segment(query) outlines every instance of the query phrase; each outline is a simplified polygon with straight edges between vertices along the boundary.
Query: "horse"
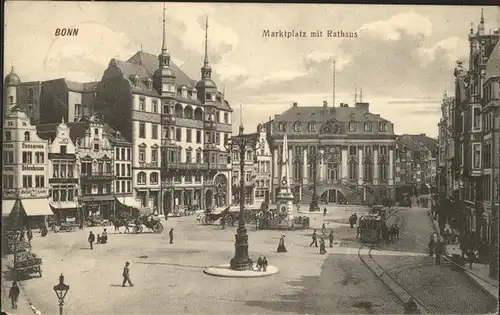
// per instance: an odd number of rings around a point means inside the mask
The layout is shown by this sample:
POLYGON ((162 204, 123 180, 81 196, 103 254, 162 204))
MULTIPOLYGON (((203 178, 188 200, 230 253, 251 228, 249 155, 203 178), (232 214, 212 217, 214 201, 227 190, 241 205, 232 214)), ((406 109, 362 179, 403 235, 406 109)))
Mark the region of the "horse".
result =
POLYGON ((111 218, 110 220, 113 225, 115 228, 115 232, 117 232, 121 233, 119 229, 119 228, 123 226, 127 229, 125 229, 125 233, 128 233, 129 231, 129 226, 128 221, 124 218, 111 218))

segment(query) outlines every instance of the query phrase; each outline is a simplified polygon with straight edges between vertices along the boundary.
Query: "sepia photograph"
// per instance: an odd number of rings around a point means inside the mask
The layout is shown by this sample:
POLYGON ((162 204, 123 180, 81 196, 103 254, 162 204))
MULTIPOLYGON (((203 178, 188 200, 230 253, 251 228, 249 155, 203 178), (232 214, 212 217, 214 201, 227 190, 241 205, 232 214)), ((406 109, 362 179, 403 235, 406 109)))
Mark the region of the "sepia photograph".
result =
POLYGON ((106 1, 8 1, 4 3, 3 47, 1 312, 8 315, 221 314, 498 314, 500 160, 500 10, 499 6, 342 4, 130 2, 106 1))

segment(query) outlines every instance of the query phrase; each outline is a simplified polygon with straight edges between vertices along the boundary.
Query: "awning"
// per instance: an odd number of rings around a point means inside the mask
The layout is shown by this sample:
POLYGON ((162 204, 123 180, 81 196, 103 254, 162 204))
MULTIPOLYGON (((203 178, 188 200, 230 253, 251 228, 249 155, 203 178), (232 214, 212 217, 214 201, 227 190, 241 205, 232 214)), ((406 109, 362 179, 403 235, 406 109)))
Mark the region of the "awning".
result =
POLYGON ((424 185, 429 189, 431 189, 431 185, 427 183, 424 185))
POLYGON ((36 216, 53 215, 48 199, 44 198, 40 198, 42 199, 27 199, 21 200, 21 202, 28 216, 36 216))
POLYGON ((128 196, 130 197, 116 197, 116 200, 120 202, 122 204, 128 207, 131 207, 139 209, 143 207, 142 206, 137 200, 132 197, 128 196))
POLYGON ((2 216, 8 216, 11 212, 16 202, 16 200, 2 200, 2 216))
POLYGON ((64 202, 51 202, 50 205, 52 207, 55 209, 73 209, 78 207, 77 203, 74 201, 66 201, 64 202))

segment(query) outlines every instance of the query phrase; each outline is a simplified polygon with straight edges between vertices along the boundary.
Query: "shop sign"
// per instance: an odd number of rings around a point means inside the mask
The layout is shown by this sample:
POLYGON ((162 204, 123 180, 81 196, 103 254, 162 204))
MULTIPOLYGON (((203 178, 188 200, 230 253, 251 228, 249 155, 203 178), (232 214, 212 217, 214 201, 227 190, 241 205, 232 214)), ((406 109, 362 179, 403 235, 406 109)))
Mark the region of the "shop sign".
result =
POLYGON ((24 198, 39 197, 44 197, 48 196, 48 188, 23 188, 19 189, 3 189, 3 198, 8 199, 13 199, 18 197, 22 199, 24 198))
POLYGON ((42 166, 34 166, 26 165, 22 165, 22 171, 45 171, 45 168, 42 166))
POLYGON ((45 149, 45 146, 42 144, 26 143, 22 143, 22 148, 25 149, 45 149))

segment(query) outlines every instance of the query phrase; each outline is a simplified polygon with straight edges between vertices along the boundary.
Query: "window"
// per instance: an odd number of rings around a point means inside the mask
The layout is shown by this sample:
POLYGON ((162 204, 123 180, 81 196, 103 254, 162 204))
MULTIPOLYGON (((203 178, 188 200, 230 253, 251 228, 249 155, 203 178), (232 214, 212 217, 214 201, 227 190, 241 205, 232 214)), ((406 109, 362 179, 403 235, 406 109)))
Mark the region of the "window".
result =
POLYGON ((201 153, 202 152, 198 151, 196 153, 196 163, 202 163, 201 157, 201 153))
POLYGON ((229 122, 229 114, 228 113, 224 113, 224 123, 228 124, 229 122))
POLYGON ((295 122, 294 126, 294 130, 295 132, 299 132, 302 131, 302 127, 301 122, 295 122))
POLYGON ((125 171, 125 164, 121 164, 121 175, 124 176, 125 176, 126 172, 125 171))
POLYGON ((3 180, 2 185, 3 183, 3 188, 9 189, 10 188, 14 188, 14 176, 12 175, 3 175, 3 180))
POLYGON ((349 149, 350 155, 357 155, 357 147, 355 146, 350 146, 349 149))
POLYGON ((44 162, 44 152, 35 152, 35 163, 38 164, 43 164, 44 162))
POLYGON ((372 181, 373 176, 372 165, 371 161, 367 159, 368 160, 365 160, 363 167, 364 175, 363 177, 365 181, 372 181))
POLYGON ((7 141, 11 141, 12 139, 11 133, 10 131, 6 131, 5 134, 5 140, 7 141))
POLYGON ((121 134, 118 130, 116 133, 116 139, 119 140, 121 139, 121 134))
POLYGON ((127 181, 127 192, 131 192, 131 182, 129 181, 127 181))
POLYGON ((191 149, 187 149, 186 152, 186 163, 192 163, 192 151, 191 149))
POLYGON ((120 176, 120 164, 116 164, 115 167, 115 174, 116 176, 120 176))
POLYGON ((139 148, 139 162, 145 162, 146 158, 146 149, 144 148, 139 148))
POLYGON ((380 122, 379 125, 379 131, 382 132, 386 132, 387 130, 387 126, 386 122, 380 122))
POLYGON ((480 169, 481 167, 481 143, 473 143, 473 169, 480 169))
POLYGON ((279 132, 285 132, 286 130, 286 123, 284 122, 280 122, 279 125, 279 132))
POLYGON ((121 157, 123 161, 125 158, 125 148, 121 148, 121 157))
POLYGON ((186 129, 186 142, 191 143, 192 141, 192 130, 190 129, 186 129))
POLYGON ((100 149, 99 143, 94 143, 94 151, 99 151, 100 149))
POLYGON ((13 164, 14 162, 14 152, 10 151, 3 151, 3 160, 4 164, 13 164))
POLYGON ((215 135, 215 144, 218 145, 220 144, 220 133, 217 132, 215 135))
POLYGON ((140 97, 139 100, 139 110, 141 111, 145 111, 146 109, 145 99, 144 97, 140 97))
POLYGON ((67 154, 67 146, 65 145, 60 145, 60 153, 63 154, 67 154))
POLYGON ((33 93, 34 95, 33 91, 32 87, 31 89, 30 87, 28 90, 28 98, 31 99, 33 98, 33 93))
POLYGON ((139 125, 139 138, 146 138, 145 122, 144 124, 144 122, 140 122, 139 125))
POLYGON ((27 130, 24 134, 24 139, 25 141, 29 141, 30 139, 30 134, 27 130))
POLYGON ((150 174, 150 183, 153 184, 158 184, 158 177, 159 179, 158 173, 154 172, 150 174))
POLYGON ((350 161, 349 164, 349 177, 352 181, 353 180, 358 178, 358 164, 354 161, 350 161))
POLYGON ((210 93, 206 93, 205 96, 205 101, 210 101, 211 99, 211 94, 210 93))
POLYGON ((198 143, 198 144, 202 142, 202 134, 201 130, 196 130, 196 143, 198 143))
POLYGON ((127 171, 126 176, 131 176, 131 165, 129 164, 127 164, 127 171))
POLYGON ((120 160, 120 150, 119 148, 115 148, 115 159, 120 160))
POLYGON ((32 176, 30 175, 23 175, 23 188, 31 188, 33 183, 32 182, 32 176))
POLYGON ((182 141, 182 129, 180 128, 176 128, 176 141, 182 141))
POLYGON ((137 180, 138 184, 146 184, 146 173, 144 172, 139 172, 137 175, 137 180))
MULTIPOLYGON (((224 143, 222 144, 227 144, 229 138, 228 134, 225 133, 224 136, 224 143)), ((263 146, 262 149, 263 151, 263 146)))
POLYGON ((94 129, 94 135, 97 136, 99 135, 99 131, 96 127, 96 129, 94 129))
POLYGON ((11 94, 9 97, 9 103, 12 103, 10 104, 14 103, 14 98, 11 94))
POLYGON ((382 161, 379 165, 379 179, 382 181, 386 181, 388 176, 387 175, 387 165, 386 163, 382 161))
POLYGON ((365 122, 364 125, 364 131, 367 132, 371 132, 372 130, 372 126, 371 122, 365 122))
POLYGON ((355 132, 357 128, 357 126, 356 122, 352 121, 350 122, 349 123, 349 131, 351 132, 355 132))
POLYGON ((170 110, 170 106, 168 105, 163 105, 162 113, 165 114, 171 114, 170 110))
POLYGON ((474 107, 473 110, 473 129, 474 131, 478 131, 481 130, 481 108, 479 107, 474 107))
POLYGON ((157 163, 158 161, 158 149, 156 148, 152 148, 151 151, 151 162, 153 163, 157 163))
POLYGON ((120 190, 120 181, 116 181, 116 192, 119 192, 120 190))
POLYGON ((158 139, 158 125, 154 124, 152 124, 152 139, 158 139))
POLYGON ((154 113, 158 113, 158 100, 154 99, 153 101, 152 99, 152 112, 154 113))
POLYGON ((310 122, 308 126, 308 131, 310 132, 314 132, 316 128, 314 127, 316 126, 315 122, 310 122))
POLYGON ((35 178, 35 187, 39 188, 44 187, 45 187, 45 180, 44 175, 36 175, 35 178))
POLYGON ((28 152, 24 151, 23 153, 22 151, 22 163, 25 164, 32 164, 32 152, 28 152))
POLYGON ((131 160, 131 150, 129 147, 126 152, 127 152, 126 159, 127 160, 131 160))

